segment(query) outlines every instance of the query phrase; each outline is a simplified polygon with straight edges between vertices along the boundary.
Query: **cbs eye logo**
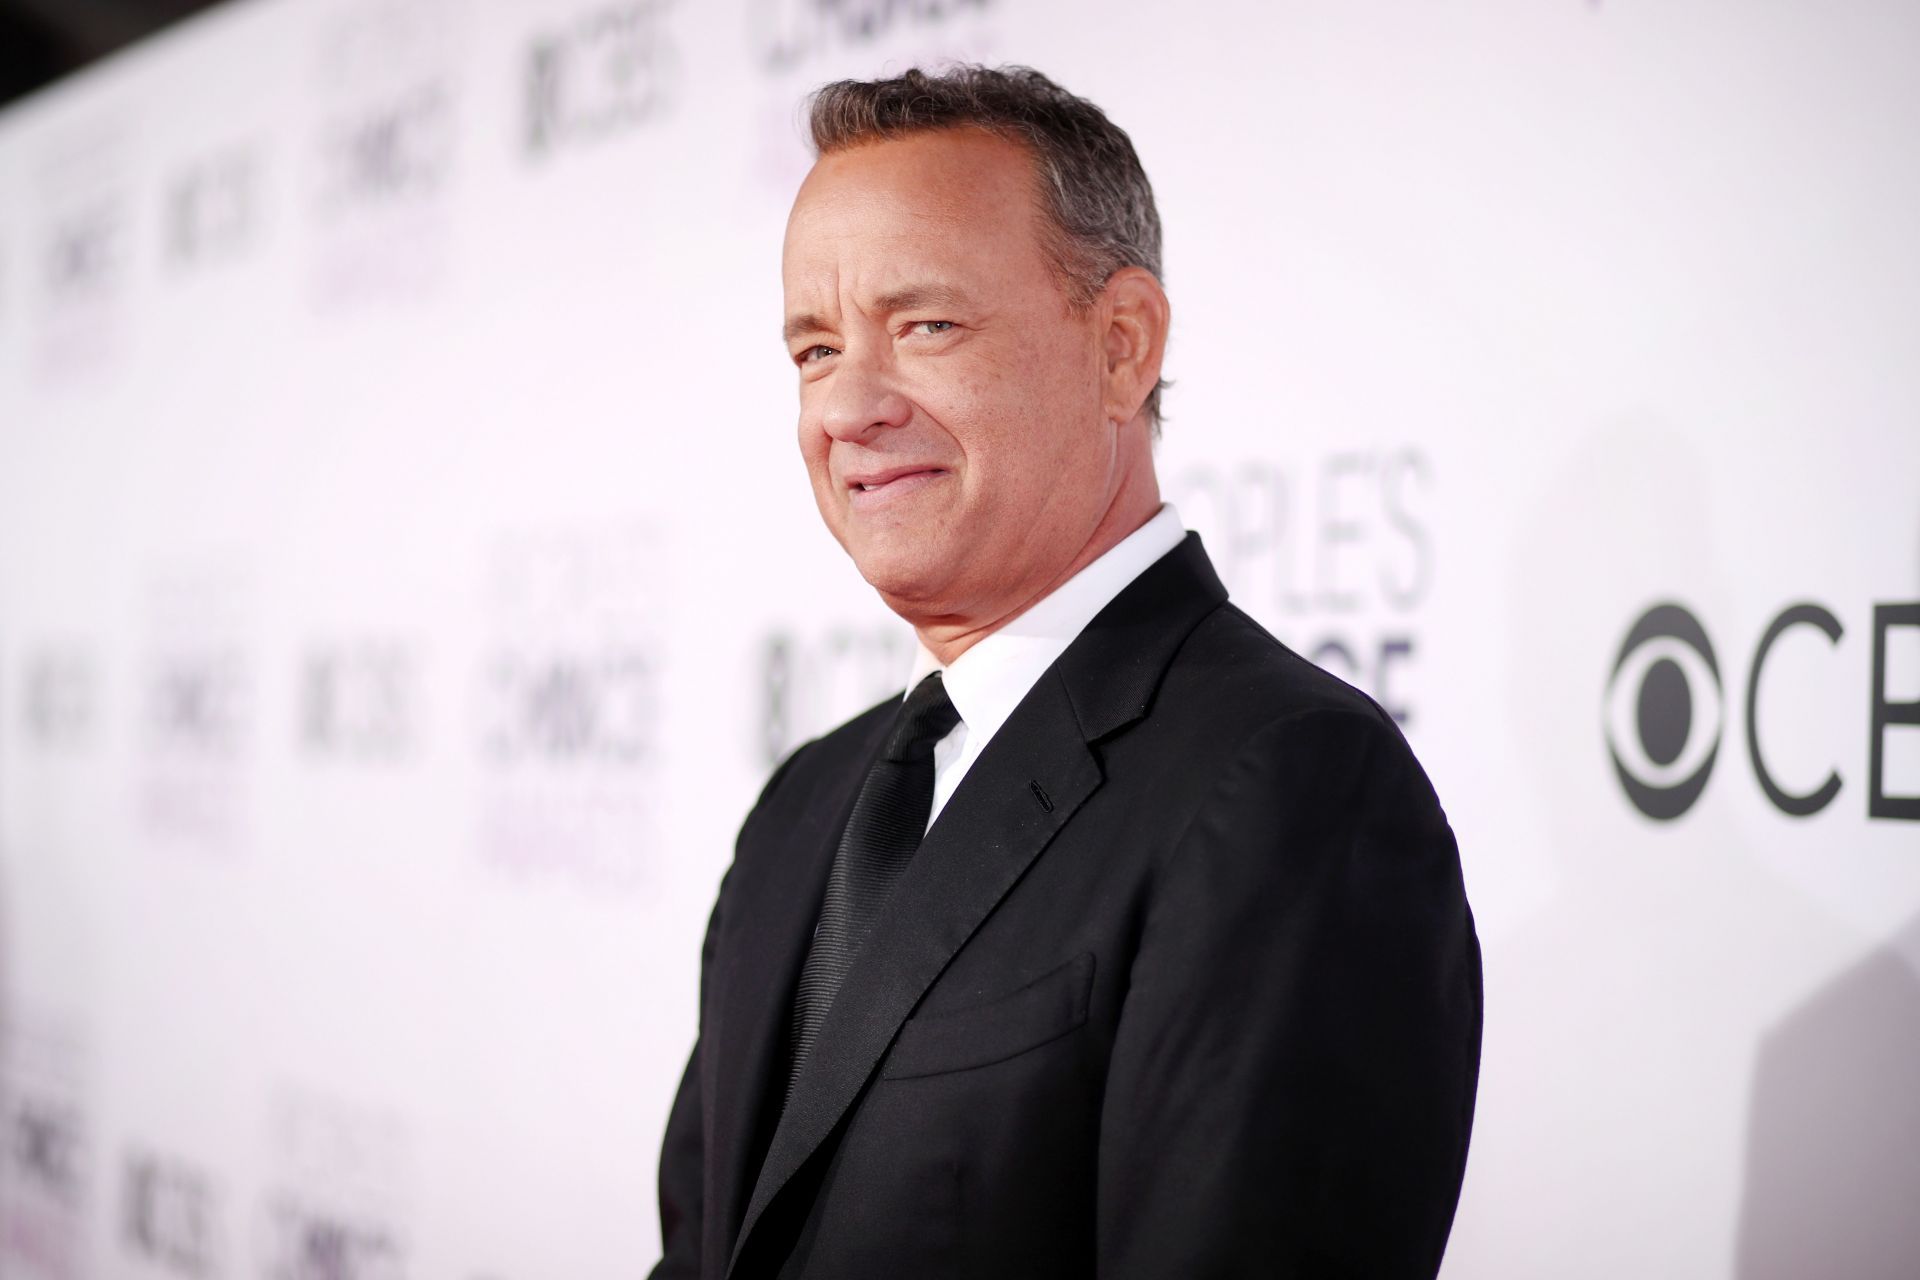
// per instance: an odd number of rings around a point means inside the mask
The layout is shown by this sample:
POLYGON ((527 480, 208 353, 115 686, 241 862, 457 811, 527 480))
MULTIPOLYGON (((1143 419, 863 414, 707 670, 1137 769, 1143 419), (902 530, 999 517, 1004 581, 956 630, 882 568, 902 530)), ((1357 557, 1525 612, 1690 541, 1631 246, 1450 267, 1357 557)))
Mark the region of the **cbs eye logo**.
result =
POLYGON ((1680 817, 1703 793, 1718 755, 1724 718, 1720 672, 1711 642, 1699 621, 1682 606, 1665 602, 1648 609, 1629 630, 1614 664, 1605 696, 1603 722, 1613 765, 1628 799, 1647 817, 1664 821, 1680 817))
MULTIPOLYGON (((1615 660, 1604 697, 1602 721, 1615 772, 1629 801, 1649 818, 1668 822, 1687 812, 1701 796, 1714 768, 1730 713, 1714 648, 1696 615, 1671 602, 1654 605, 1633 623, 1615 660)), ((1920 774, 1898 764, 1899 752, 1890 746, 1901 733, 1912 743, 1920 733, 1920 700, 1895 651, 1913 653, 1920 638, 1920 601, 1874 603, 1868 637, 1870 655, 1866 709, 1866 816, 1871 820, 1920 821, 1920 774)), ((1753 650, 1744 679, 1744 735, 1747 758, 1759 790, 1773 810, 1793 818, 1808 818, 1827 809, 1844 788, 1837 766, 1809 786, 1776 776, 1762 740, 1760 709, 1767 663, 1783 635, 1807 628, 1836 650, 1847 632, 1839 618, 1822 604, 1804 600, 1782 608, 1765 626, 1753 650)))

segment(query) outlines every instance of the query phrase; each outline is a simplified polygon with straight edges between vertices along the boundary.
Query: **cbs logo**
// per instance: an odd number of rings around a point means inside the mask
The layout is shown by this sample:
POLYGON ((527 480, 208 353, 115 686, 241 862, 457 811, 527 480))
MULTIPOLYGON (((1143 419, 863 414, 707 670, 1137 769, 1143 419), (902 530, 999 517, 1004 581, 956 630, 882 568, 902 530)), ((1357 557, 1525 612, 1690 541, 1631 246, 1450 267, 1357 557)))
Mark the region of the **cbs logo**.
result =
MULTIPOLYGON (((1716 651, 1698 617, 1681 605, 1665 601, 1648 609, 1632 624, 1616 655, 1603 702, 1603 726, 1615 773, 1628 800, 1648 818, 1669 822, 1687 812, 1703 794, 1717 761, 1727 720, 1726 692, 1716 651)), ((1920 698, 1894 698, 1889 691, 1888 637, 1896 629, 1920 629, 1920 601, 1873 606, 1871 685, 1867 700, 1869 818, 1920 821, 1920 795, 1888 793, 1885 744, 1894 727, 1920 727, 1920 698)), ((1797 627, 1813 628, 1835 646, 1845 633, 1839 618, 1820 604, 1803 602, 1786 607, 1772 619, 1755 645, 1744 690, 1745 746, 1755 781, 1772 806, 1788 816, 1806 817, 1824 810, 1842 790, 1843 780, 1836 769, 1810 790, 1792 793, 1768 769, 1758 713, 1764 665, 1782 635, 1797 627)))

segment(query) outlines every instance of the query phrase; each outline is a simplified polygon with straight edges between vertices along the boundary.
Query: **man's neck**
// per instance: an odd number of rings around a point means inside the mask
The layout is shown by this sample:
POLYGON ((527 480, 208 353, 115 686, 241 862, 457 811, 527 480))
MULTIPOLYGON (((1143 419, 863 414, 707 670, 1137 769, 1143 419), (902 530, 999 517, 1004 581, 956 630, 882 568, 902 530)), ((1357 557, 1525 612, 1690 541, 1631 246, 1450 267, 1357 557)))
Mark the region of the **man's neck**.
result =
POLYGON ((1050 579, 985 621, 977 618, 942 619, 914 626, 921 644, 944 666, 949 665, 975 644, 1014 621, 1148 522, 1162 506, 1156 481, 1149 470, 1144 485, 1122 489, 1081 551, 1050 579))

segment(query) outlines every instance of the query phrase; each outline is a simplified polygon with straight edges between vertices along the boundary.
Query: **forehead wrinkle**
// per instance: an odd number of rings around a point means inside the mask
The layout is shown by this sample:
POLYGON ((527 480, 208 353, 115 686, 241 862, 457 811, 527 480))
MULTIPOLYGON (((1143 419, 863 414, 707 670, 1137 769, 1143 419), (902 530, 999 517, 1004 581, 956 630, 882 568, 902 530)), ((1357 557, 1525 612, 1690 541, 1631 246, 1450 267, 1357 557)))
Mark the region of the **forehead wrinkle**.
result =
POLYGON ((838 332, 848 310, 874 318, 926 306, 979 309, 985 301, 941 279, 957 265, 963 272, 979 264, 945 262, 941 249, 951 245, 955 232, 971 226, 978 216, 965 194, 920 190, 908 201, 879 181, 844 182, 832 171, 834 157, 828 156, 811 172, 790 213, 782 254, 791 312, 782 330, 788 343, 808 332, 838 332))
POLYGON ((790 255, 783 254, 783 299, 788 307, 800 306, 798 311, 789 310, 783 326, 783 341, 789 342, 806 333, 829 331, 833 326, 829 317, 837 309, 833 304, 837 296, 839 269, 831 267, 812 270, 809 280, 797 281, 792 278, 790 255))

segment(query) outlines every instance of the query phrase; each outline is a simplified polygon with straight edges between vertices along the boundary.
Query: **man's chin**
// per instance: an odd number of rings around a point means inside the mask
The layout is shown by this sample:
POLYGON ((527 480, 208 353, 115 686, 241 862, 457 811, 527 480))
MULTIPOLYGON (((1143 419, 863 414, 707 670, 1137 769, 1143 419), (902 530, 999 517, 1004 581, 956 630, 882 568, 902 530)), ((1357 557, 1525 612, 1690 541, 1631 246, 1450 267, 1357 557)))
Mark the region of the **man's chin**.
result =
POLYGON ((922 547, 919 554, 892 552, 884 549, 864 548, 850 553, 860 574, 890 608, 904 616, 936 611, 940 601, 945 598, 953 576, 951 570, 927 556, 922 547))

